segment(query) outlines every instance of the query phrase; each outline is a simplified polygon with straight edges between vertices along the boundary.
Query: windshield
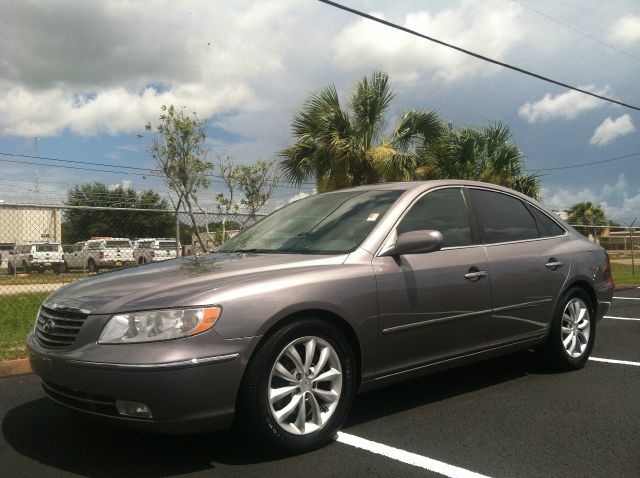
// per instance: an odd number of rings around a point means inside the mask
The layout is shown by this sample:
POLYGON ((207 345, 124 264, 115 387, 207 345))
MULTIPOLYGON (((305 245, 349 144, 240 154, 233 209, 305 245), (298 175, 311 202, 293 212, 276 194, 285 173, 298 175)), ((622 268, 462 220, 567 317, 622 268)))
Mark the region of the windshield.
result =
POLYGON ((351 191, 318 195, 295 202, 281 209, 232 239, 219 249, 220 252, 284 252, 318 254, 333 254, 350 252, 357 248, 403 191, 372 191, 368 192, 351 191))
POLYGON ((116 248, 130 248, 131 246, 130 242, 128 241, 107 241, 105 245, 105 247, 109 249, 116 248))

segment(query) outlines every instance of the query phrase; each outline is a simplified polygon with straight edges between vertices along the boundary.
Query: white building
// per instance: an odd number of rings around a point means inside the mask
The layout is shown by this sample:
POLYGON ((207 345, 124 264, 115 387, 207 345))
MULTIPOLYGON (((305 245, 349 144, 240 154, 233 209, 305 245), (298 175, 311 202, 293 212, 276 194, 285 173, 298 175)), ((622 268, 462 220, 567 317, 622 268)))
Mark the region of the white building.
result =
POLYGON ((61 209, 4 205, 0 204, 0 243, 7 243, 22 244, 26 242, 32 241, 61 242, 61 209))

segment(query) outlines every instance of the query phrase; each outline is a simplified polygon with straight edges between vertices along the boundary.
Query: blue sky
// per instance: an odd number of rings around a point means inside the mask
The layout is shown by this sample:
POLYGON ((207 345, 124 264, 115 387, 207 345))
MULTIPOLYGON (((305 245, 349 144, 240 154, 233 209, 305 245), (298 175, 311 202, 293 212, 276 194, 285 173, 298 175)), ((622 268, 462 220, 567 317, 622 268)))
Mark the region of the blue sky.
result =
MULTIPOLYGON (((143 141, 137 137, 146 121, 157 118, 161 103, 183 105, 207 120, 211 154, 233 155, 240 164, 273 157, 290 142, 289 121, 311 92, 333 82, 346 99, 354 83, 375 69, 389 72, 396 94, 388 126, 407 108, 437 109, 442 118, 459 126, 481 127, 496 120, 507 122, 526 157, 527 169, 550 168, 640 153, 639 112, 609 104, 500 68, 369 22, 314 1, 118 2, 27 1, 13 2, 0 2, 0 152, 140 167, 154 166, 143 141)), ((640 5, 635 1, 550 1, 528 0, 399 1, 393 2, 353 0, 346 4, 476 52, 640 106, 640 5)), ((542 179, 544 204, 563 209, 581 199, 603 204, 609 216, 625 223, 640 214, 640 156, 595 166, 546 172, 542 179)), ((33 181, 37 169, 41 200, 59 201, 68 186, 91 180, 166 190, 158 178, 0 162, 0 199, 22 201, 33 199, 33 181)), ((281 187, 272 206, 280 204, 302 191, 281 187)), ((205 203, 211 204, 220 186, 215 183, 205 203)))

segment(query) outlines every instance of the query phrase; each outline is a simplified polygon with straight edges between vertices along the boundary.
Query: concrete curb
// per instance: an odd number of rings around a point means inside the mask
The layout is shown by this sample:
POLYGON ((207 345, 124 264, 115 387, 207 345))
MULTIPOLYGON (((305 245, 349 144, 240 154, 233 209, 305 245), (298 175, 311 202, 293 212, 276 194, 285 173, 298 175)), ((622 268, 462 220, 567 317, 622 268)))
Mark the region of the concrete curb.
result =
POLYGON ((0 378, 2 378, 19 375, 29 374, 32 372, 31 369, 30 364, 28 359, 18 359, 16 360, 0 361, 0 378))

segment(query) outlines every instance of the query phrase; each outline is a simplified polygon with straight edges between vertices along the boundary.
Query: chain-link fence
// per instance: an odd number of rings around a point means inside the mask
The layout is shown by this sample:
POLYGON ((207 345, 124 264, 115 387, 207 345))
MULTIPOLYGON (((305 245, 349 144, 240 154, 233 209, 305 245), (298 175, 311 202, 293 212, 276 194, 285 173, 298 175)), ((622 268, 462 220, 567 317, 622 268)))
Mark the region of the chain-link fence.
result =
POLYGON ((136 265, 166 260, 215 249, 226 240, 255 222, 258 218, 240 214, 222 215, 218 213, 197 212, 190 215, 184 212, 176 213, 164 210, 127 208, 51 206, 14 204, 0 204, 0 297, 21 294, 47 293, 75 280, 105 271, 136 265))

